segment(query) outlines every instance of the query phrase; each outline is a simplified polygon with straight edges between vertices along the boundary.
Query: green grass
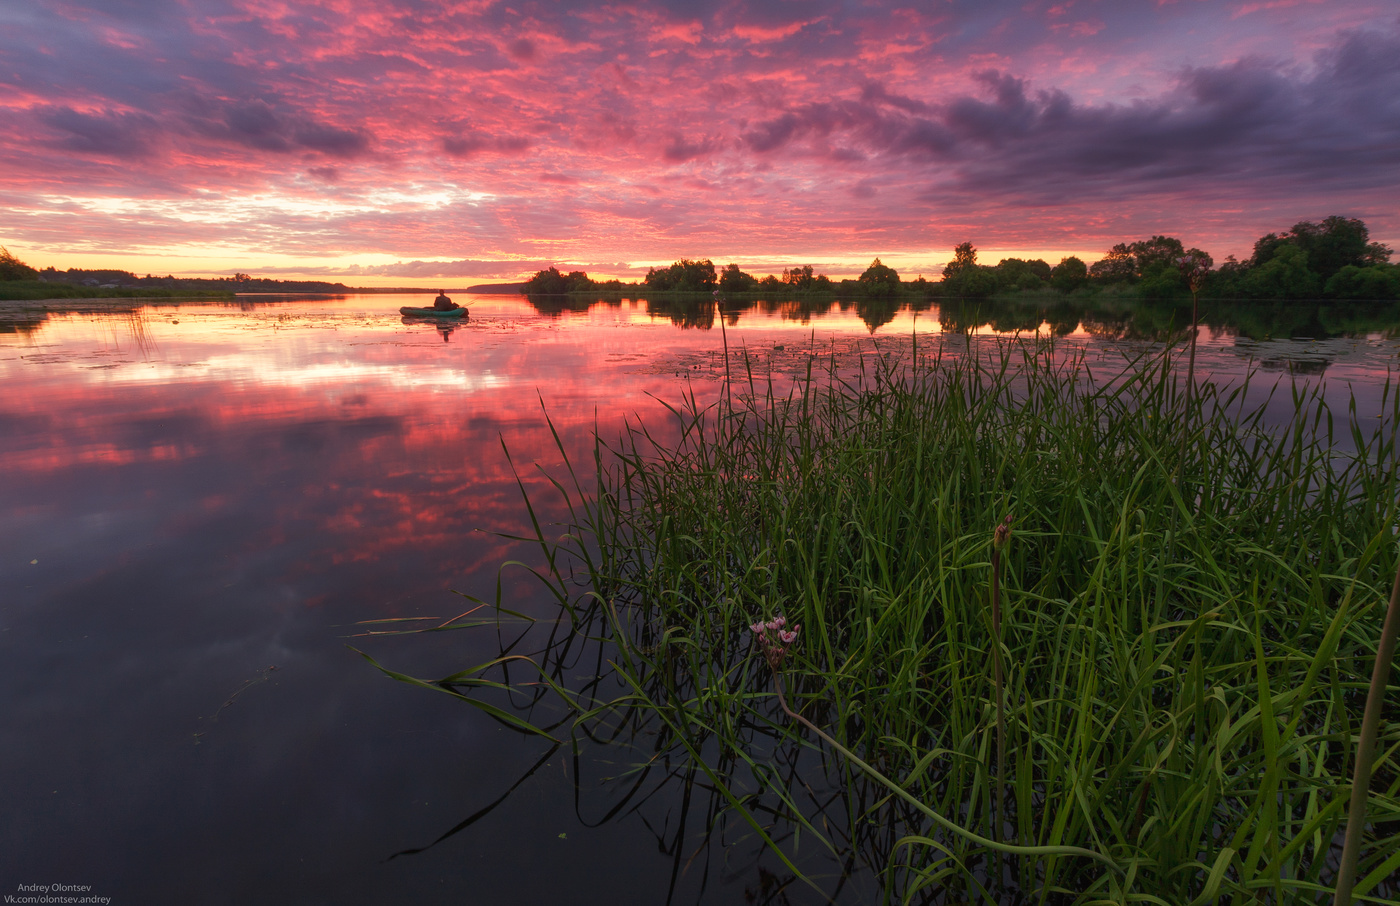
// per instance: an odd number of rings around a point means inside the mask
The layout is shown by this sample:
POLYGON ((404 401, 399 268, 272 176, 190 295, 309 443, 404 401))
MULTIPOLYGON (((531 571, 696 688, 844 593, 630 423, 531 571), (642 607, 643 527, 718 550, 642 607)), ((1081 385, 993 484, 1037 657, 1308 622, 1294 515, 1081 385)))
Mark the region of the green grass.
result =
MULTIPOLYGON (((540 572, 576 632, 616 647, 603 672, 629 690, 613 699, 566 690, 548 653, 533 665, 578 713, 577 733, 646 716, 665 728, 661 750, 690 760, 799 876, 794 845, 773 838, 775 814, 820 848, 854 848, 894 901, 1099 903, 1328 902, 1356 734, 1397 555, 1397 395, 1387 387, 1384 420, 1329 411, 1315 394, 1294 391, 1287 425, 1267 428, 1262 407, 1244 408, 1245 388, 1184 390, 1161 357, 1100 375, 1044 346, 1004 346, 993 357, 927 360, 845 378, 812 375, 788 394, 750 380, 710 406, 687 397, 662 435, 638 425, 595 451, 596 487, 572 474, 556 476, 573 514, 565 539, 535 523, 548 566, 540 572), (989 595, 992 530, 1009 512, 1014 533, 1002 556, 1001 603, 1007 761, 1002 825, 993 827, 997 721, 989 595), (846 840, 799 805, 801 778, 772 768, 805 747, 821 750, 825 777, 845 792, 846 840), (747 625, 780 612, 805 627, 783 666, 789 703, 831 741, 786 717, 747 625), (582 596, 572 573, 588 577, 582 596)), ((1400 733, 1393 685, 1370 797, 1371 824, 1356 888, 1358 900, 1394 901, 1400 836, 1400 733)), ((470 697, 501 667, 498 662, 445 679, 442 687, 470 697)))

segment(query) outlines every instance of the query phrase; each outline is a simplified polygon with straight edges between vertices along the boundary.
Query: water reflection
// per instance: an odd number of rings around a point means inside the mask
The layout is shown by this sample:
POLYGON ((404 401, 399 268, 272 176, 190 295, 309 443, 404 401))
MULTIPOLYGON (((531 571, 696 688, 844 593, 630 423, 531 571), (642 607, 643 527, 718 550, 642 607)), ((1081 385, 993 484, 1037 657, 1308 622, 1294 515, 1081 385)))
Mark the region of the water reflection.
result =
MULTIPOLYGON (((595 419, 594 392, 616 369, 597 357, 598 332, 587 328, 565 343, 498 324, 462 349, 367 302, 319 301, 243 311, 222 306, 148 307, 142 313, 51 313, 41 329, 0 343, 0 547, 12 554, 0 563, 0 675, 10 693, 0 707, 0 770, 8 780, 0 849, 37 876, 68 878, 126 902, 177 902, 190 896, 225 902, 560 900, 575 881, 531 872, 533 827, 558 823, 547 785, 532 791, 536 801, 489 825, 463 868, 461 851, 427 865, 382 860, 456 815, 459 805, 508 786, 528 748, 497 738, 493 724, 383 681, 339 641, 359 619, 430 613, 455 603, 450 587, 485 595, 497 585, 496 563, 533 560, 531 550, 504 537, 521 531, 520 487, 545 498, 548 485, 531 464, 558 467, 556 437, 541 416, 539 388, 547 388, 555 432, 573 449, 584 448, 595 419), (210 877, 229 878, 226 890, 209 891, 210 877)), ((638 851, 626 831, 590 838, 570 821, 540 839, 567 832, 578 879, 614 851, 638 851)), ((618 897, 665 882, 664 863, 592 879, 601 895, 618 897)), ((609 393, 635 411, 668 379, 639 374, 609 393)), ((451 646, 414 645, 411 663, 454 662, 471 651, 456 639, 451 646)), ((501 579, 506 593, 528 610, 538 591, 524 573, 501 579)), ((394 655, 393 640, 376 640, 375 654, 394 655)))
MULTIPOLYGON (((0 851, 38 877, 66 878, 124 902, 180 902, 195 898, 235 903, 577 901, 580 889, 599 901, 758 901, 801 898, 750 828, 723 817, 713 782, 693 774, 661 727, 619 716, 592 725, 579 752, 518 734, 459 702, 387 681, 342 645, 364 619, 455 615, 468 608, 452 589, 487 600, 499 593, 543 627, 557 612, 528 568, 496 569, 504 561, 540 566, 539 548, 513 539, 530 531, 520 489, 528 490, 544 527, 565 522, 566 505, 545 476, 562 469, 562 449, 586 467, 595 426, 606 436, 635 414, 665 432, 664 400, 718 393, 724 346, 713 301, 473 298, 469 325, 405 324, 397 309, 425 298, 381 296, 0 306, 0 550, 0 683, 0 774, 8 779, 0 851)), ((945 302, 922 309, 853 300, 721 301, 732 361, 781 378, 855 343, 907 343, 914 332, 949 332, 955 346, 990 330, 1043 330, 1086 345, 1108 363, 1145 331, 1142 312, 945 302)), ((1379 340, 1253 341, 1251 331, 1209 321, 1199 370, 1235 376, 1254 363, 1306 381, 1322 366, 1332 382, 1357 386, 1359 411, 1370 414, 1397 344, 1379 340)), ((501 653, 495 634, 451 633, 349 640, 383 662, 422 675, 443 676, 501 653)), ((881 830, 850 825, 830 790, 814 782, 801 808, 868 864, 883 864, 881 830)), ((858 869, 813 848, 802 868, 858 901, 872 888, 858 869)), ((815 753, 781 750, 756 726, 749 739, 782 776, 822 777, 815 753)), ((1386 314, 1359 309, 1315 315, 1327 331, 1387 334, 1386 314)), ((732 766, 778 834, 797 834, 762 778, 732 766)), ((562 675, 601 653, 577 648, 556 657, 562 675)), ((533 716, 557 706, 543 700, 503 702, 533 716)))
MULTIPOLYGON (((1105 293, 1099 297, 1047 297, 1035 295, 989 299, 856 298, 824 296, 791 299, 723 298, 717 303, 705 296, 637 296, 651 317, 667 319, 677 327, 707 330, 715 327, 716 303, 729 326, 737 326, 742 318, 756 315, 807 324, 838 313, 855 312, 872 335, 903 313, 931 312, 943 331, 954 333, 990 332, 1008 334, 1043 332, 1056 337, 1079 333, 1107 339, 1161 341, 1177 338, 1190 323, 1190 302, 1139 301, 1105 293)), ((1301 337, 1319 339, 1400 335, 1400 304, 1326 300, 1275 302, 1204 300, 1200 323, 1214 335, 1264 339, 1301 337)), ((535 310, 550 317, 585 313, 597 307, 618 309, 625 303, 621 298, 533 294, 525 297, 535 310)))
POLYGON ((400 323, 406 325, 431 328, 441 335, 443 342, 449 342, 452 334, 463 322, 455 319, 451 320, 429 316, 403 316, 400 323))
MULTIPOLYGON (((887 799, 888 792, 862 781, 848 788, 839 758, 795 743, 778 723, 746 723, 738 733, 743 745, 721 750, 710 739, 693 758, 685 735, 650 708, 627 706, 629 690, 603 666, 619 656, 603 606, 595 604, 561 609, 554 620, 509 625, 496 654, 500 667, 483 677, 444 678, 433 685, 559 737, 495 797, 424 844, 397 851, 391 858, 417 856, 455 839, 508 804, 527 781, 556 760, 568 777, 574 816, 580 826, 598 830, 620 822, 633 824, 648 838, 644 849, 661 854, 671 869, 657 902, 733 902, 740 890, 746 903, 822 901, 874 902, 880 896, 879 875, 902 835, 901 821, 918 828, 918 817, 895 808, 892 822, 877 825, 856 819, 887 799), (796 867, 820 889, 819 895, 776 857, 765 838, 790 853, 796 867), (532 677, 536 668, 551 682, 521 684, 516 659, 532 677), (502 684, 495 694, 480 687, 484 677, 502 684), (747 817, 733 806, 741 796, 747 817)), ((651 677, 645 695, 659 701, 694 682, 679 665, 673 676, 651 677)), ((484 626, 460 619, 445 628, 471 632, 484 626)), ((393 634, 395 624, 383 621, 369 625, 393 634)), ((831 717, 819 707, 813 712, 818 720, 831 717)))

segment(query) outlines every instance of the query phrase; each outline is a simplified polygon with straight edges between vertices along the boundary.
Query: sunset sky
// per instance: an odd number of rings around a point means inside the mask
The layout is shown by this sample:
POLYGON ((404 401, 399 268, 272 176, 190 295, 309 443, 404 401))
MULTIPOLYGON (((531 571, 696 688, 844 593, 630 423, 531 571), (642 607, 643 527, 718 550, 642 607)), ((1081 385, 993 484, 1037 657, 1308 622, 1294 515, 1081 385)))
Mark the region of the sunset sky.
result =
POLYGON ((371 287, 511 281, 549 264, 630 280, 679 257, 708 257, 761 275, 805 263, 833 276, 855 276, 877 255, 907 277, 936 275, 957 242, 972 240, 988 264, 1004 256, 1097 259, 1111 243, 1167 233, 1216 256, 1246 255, 1259 234, 1337 213, 1364 218, 1378 240, 1400 246, 1400 5, 1391 0, 925 2, 733 2, 595 3, 297 0, 21 0, 0 4, 0 243, 34 266, 116 267, 137 272, 326 278, 371 287))

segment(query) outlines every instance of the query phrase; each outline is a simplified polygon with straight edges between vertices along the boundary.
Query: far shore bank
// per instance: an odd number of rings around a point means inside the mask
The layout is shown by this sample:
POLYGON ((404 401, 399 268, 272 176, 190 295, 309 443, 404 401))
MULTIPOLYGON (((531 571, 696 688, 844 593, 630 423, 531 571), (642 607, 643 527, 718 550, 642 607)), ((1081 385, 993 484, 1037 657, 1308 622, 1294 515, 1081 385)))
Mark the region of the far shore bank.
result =
POLYGON ((38 299, 0 299, 0 311, 107 311, 124 307, 132 307, 156 304, 228 304, 236 302, 233 295, 204 295, 157 296, 117 296, 61 297, 38 299))

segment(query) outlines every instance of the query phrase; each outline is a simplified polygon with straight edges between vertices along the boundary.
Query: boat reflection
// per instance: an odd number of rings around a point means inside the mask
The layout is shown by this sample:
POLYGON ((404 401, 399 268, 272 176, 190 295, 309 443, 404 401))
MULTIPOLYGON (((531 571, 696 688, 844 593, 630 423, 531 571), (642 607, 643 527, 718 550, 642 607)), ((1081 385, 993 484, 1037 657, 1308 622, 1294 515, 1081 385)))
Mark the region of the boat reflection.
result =
POLYGON ((442 337, 444 343, 449 342, 452 335, 468 316, 464 316, 463 320, 438 318, 431 316, 423 316, 405 315, 401 317, 401 324, 411 326, 419 326, 426 325, 437 331, 442 337))

